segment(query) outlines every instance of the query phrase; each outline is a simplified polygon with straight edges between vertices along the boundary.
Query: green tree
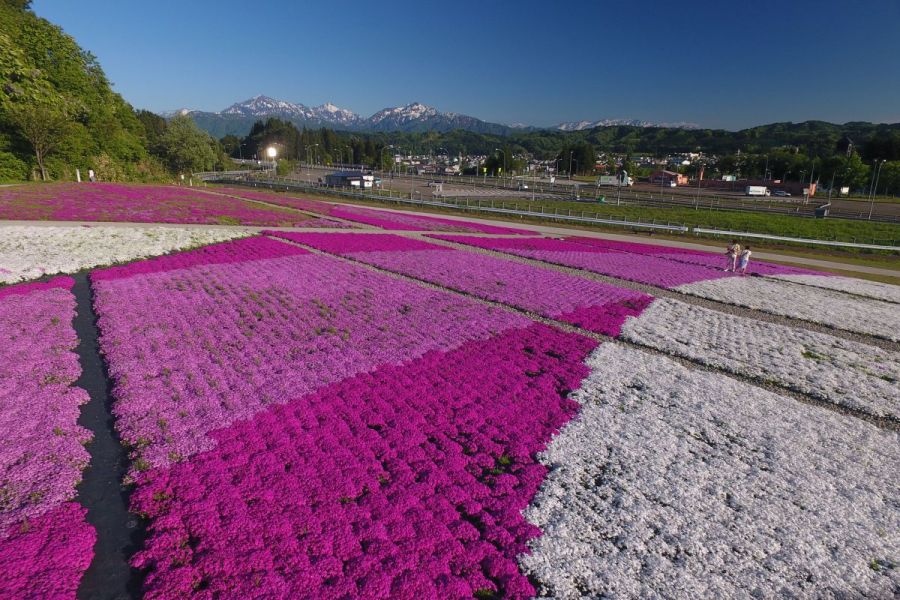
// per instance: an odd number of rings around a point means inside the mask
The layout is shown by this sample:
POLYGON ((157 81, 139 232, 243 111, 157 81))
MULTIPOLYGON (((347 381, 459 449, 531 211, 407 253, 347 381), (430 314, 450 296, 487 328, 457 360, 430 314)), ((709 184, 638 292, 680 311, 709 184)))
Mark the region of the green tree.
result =
POLYGON ((217 158, 217 143, 205 132, 199 129, 190 117, 180 114, 169 121, 167 128, 161 139, 161 147, 167 164, 175 173, 184 174, 194 172, 211 170, 215 165, 217 158))
POLYGON ((31 146, 43 181, 49 180, 46 164, 47 158, 58 149, 71 129, 71 122, 63 107, 40 104, 18 104, 6 109, 7 117, 19 133, 31 146))
POLYGON ((859 190, 864 188, 869 185, 868 179, 870 172, 870 167, 862 162, 861 157, 855 152, 850 156, 843 159, 836 177, 841 186, 846 186, 853 190, 859 190))

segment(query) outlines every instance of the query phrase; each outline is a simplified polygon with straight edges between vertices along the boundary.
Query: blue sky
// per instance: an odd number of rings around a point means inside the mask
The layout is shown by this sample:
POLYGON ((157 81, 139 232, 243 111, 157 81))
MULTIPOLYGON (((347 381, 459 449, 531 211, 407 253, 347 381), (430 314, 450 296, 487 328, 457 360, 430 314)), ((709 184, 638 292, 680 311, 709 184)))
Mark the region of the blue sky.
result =
POLYGON ((314 106, 329 101, 367 116, 383 108, 415 101, 494 122, 548 125, 570 120, 614 118, 696 122, 704 126, 736 129, 770 122, 803 120, 900 122, 900 1, 896 0, 801 0, 604 2, 583 0, 555 2, 480 0, 433 3, 425 1, 356 2, 157 0, 153 2, 93 0, 33 0, 33 11, 57 24, 98 57, 116 90, 135 106, 158 111, 183 107, 214 111, 258 94, 314 106))

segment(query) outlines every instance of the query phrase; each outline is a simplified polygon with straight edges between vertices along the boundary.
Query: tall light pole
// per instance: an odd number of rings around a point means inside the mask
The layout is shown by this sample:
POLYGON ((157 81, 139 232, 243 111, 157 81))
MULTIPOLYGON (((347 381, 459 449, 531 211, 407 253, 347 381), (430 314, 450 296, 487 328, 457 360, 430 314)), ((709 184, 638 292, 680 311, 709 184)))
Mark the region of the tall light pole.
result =
MULTIPOLYGON (((503 163, 503 169, 505 172, 506 168, 506 153, 503 149, 495 148, 495 151, 503 153, 504 160, 503 163)), ((501 187, 503 184, 503 180, 502 182, 503 177, 501 172, 501 187)))
POLYGON ((871 220, 873 212, 878 183, 880 176, 880 172, 882 168, 886 161, 886 159, 882 159, 880 163, 876 162, 876 166, 874 180, 874 184, 871 191, 871 195, 870 208, 868 216, 868 220, 871 220))
POLYGON ((277 155, 277 151, 273 144, 267 148, 266 153, 268 157, 272 162, 272 166, 273 174, 275 174, 277 169, 277 164, 276 159, 277 155))
MULTIPOLYGON (((389 149, 393 149, 396 147, 393 145, 389 145, 387 146, 383 146, 382 149, 382 153, 389 149)), ((393 159, 392 157, 391 170, 391 175, 390 180, 392 183, 393 175, 393 159)), ((391 189, 391 184, 389 182, 389 194, 391 189)), ((382 179, 383 177, 383 163, 382 166, 382 170, 381 168, 382 175, 382 179)), ((399 176, 399 171, 398 174, 399 176)))
POLYGON ((308 183, 311 183, 311 169, 310 165, 312 161, 312 149, 320 144, 312 144, 314 145, 307 146, 306 150, 307 154, 307 167, 308 183))
POLYGON ((572 177, 572 163, 573 155, 574 151, 570 151, 569 170, 568 168, 569 174, 569 178, 571 181, 572 177))

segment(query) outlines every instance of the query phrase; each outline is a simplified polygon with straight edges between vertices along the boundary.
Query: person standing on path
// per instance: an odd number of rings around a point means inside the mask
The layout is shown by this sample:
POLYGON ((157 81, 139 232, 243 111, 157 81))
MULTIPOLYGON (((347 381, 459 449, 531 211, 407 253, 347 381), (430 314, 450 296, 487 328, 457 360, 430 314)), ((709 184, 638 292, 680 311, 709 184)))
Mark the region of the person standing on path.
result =
POLYGON ((741 275, 746 275, 746 270, 752 253, 749 245, 740 253, 740 262, 739 266, 741 275))
POLYGON ((737 240, 732 240, 726 251, 727 262, 725 270, 726 272, 730 271, 732 272, 736 271, 737 265, 738 255, 741 254, 741 247, 737 240))
POLYGON ((88 172, 89 180, 90 182, 94 182, 95 180, 95 173, 93 169, 89 169, 88 172))

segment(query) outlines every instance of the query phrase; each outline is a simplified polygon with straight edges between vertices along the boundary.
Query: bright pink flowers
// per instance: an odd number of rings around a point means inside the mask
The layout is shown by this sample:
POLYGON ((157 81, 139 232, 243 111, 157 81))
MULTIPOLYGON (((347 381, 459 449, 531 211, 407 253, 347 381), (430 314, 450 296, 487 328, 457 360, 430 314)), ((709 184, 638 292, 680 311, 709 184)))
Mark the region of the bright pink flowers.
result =
MULTIPOLYGON (((661 258, 673 261, 703 266, 715 269, 723 269, 726 265, 726 258, 723 252, 718 254, 709 252, 665 246, 609 240, 595 238, 577 237, 571 237, 566 240, 607 250, 612 250, 661 258)), ((826 275, 823 273, 800 268, 752 260, 746 272, 763 275, 804 274, 826 275)))
POLYGON ((280 194, 266 193, 238 188, 223 188, 228 193, 243 197, 291 207, 328 216, 390 230, 428 231, 530 235, 536 232, 517 228, 477 223, 424 215, 373 209, 357 206, 335 204, 280 194))
POLYGON ((477 594, 514 598, 531 597, 535 591, 518 569, 515 556, 527 550, 526 541, 540 532, 521 517, 546 472, 534 457, 578 407, 564 396, 588 373, 582 361, 596 342, 538 324, 444 351, 432 351, 403 365, 387 365, 293 400, 213 434, 217 447, 186 462, 140 476, 133 507, 151 518, 150 538, 135 562, 148 570, 145 598, 202 597, 261 598, 471 598, 477 594))
POLYGON ((91 563, 96 536, 95 529, 85 521, 86 509, 73 502, 64 502, 43 515, 7 527, 0 532, 0 597, 14 599, 75 598, 81 577, 91 563))
POLYGON ((468 252, 389 234, 346 234, 274 232, 278 236, 423 280, 553 318, 569 322, 600 333, 616 337, 626 316, 637 316, 653 300, 650 296, 637 292, 559 272, 473 252, 468 252))
POLYGON ((623 279, 661 287, 670 288, 687 283, 730 276, 730 274, 703 266, 678 262, 654 256, 629 253, 573 241, 542 238, 530 239, 493 238, 441 235, 433 234, 438 238, 576 268, 623 279))
POLYGON ((77 339, 71 323, 75 313, 75 300, 70 290, 74 282, 69 277, 58 277, 46 283, 24 284, 0 288, 0 468, 0 589, 4 598, 73 597, 81 576, 93 556, 94 530, 84 521, 84 510, 72 502, 83 471, 90 457, 83 446, 91 440, 91 433, 77 424, 81 405, 89 401, 85 390, 71 386, 82 373, 75 350, 77 339))
POLYGON ((231 225, 288 226, 323 226, 323 222, 312 222, 311 218, 296 211, 263 206, 218 194, 207 193, 197 188, 97 183, 63 183, 51 185, 0 188, 0 219, 88 221, 112 221, 146 223, 185 223, 231 225))
POLYGON ((113 412, 122 438, 131 446, 135 472, 180 461, 215 445, 206 434, 326 385, 381 366, 408 360, 431 350, 448 348, 531 322, 523 317, 402 281, 267 238, 250 238, 173 256, 167 256, 95 272, 92 277, 103 350, 115 383, 113 412))

